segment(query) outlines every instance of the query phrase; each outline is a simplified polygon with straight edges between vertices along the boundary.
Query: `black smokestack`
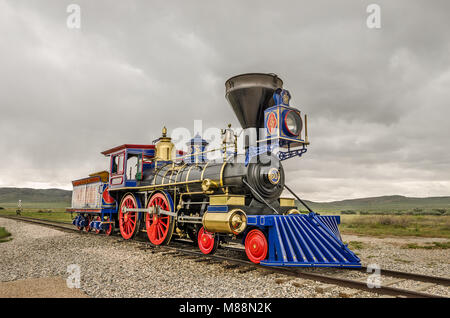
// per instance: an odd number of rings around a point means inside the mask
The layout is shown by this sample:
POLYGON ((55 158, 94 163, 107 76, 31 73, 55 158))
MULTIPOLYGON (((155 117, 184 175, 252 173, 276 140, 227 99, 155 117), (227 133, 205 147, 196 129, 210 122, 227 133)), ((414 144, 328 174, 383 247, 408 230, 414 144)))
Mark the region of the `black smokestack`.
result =
POLYGON ((227 80, 225 84, 226 90, 226 97, 233 109, 241 125, 244 129, 251 128, 263 128, 264 124, 264 110, 273 105, 272 98, 274 91, 278 88, 282 88, 283 82, 276 74, 249 73, 235 76, 227 80))

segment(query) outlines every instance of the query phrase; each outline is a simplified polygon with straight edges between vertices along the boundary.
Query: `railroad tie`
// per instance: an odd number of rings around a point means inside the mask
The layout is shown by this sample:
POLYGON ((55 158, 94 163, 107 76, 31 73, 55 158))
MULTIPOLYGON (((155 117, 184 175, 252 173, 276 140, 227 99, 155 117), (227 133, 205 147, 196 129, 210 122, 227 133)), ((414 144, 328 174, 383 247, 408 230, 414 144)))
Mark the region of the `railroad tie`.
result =
POLYGON ((336 287, 336 285, 330 284, 324 284, 317 286, 315 289, 315 291, 319 293, 323 293, 336 287))
POLYGON ((277 278, 275 279, 275 283, 280 284, 282 284, 289 281, 293 279, 293 278, 288 277, 290 278, 285 277, 287 278, 277 278))
POLYGON ((162 252, 161 255, 175 255, 180 254, 178 252, 170 251, 168 252, 162 252))
POLYGON ((300 281, 296 280, 298 281, 294 281, 293 280, 292 285, 298 288, 301 288, 307 285, 307 282, 305 281, 300 281))
POLYGON ((344 291, 340 291, 339 293, 339 297, 344 298, 351 298, 359 294, 362 291, 355 289, 350 289, 352 290, 344 291))
POLYGON ((211 259, 209 258, 199 258, 201 259, 197 259, 194 261, 198 263, 203 262, 209 262, 207 263, 211 262, 211 259))
POLYGON ((436 286, 436 284, 432 283, 426 283, 420 282, 416 288, 414 288, 414 290, 419 292, 420 291, 424 291, 428 289, 429 288, 436 286))
POLYGON ((245 267, 243 268, 238 269, 238 273, 246 273, 257 269, 254 267, 245 267))
POLYGON ((382 279, 381 281, 381 285, 384 286, 389 286, 394 285, 401 282, 405 281, 405 279, 399 279, 393 278, 395 279, 388 279, 386 280, 382 279))
POLYGON ((223 263, 225 264, 222 264, 222 267, 226 269, 232 269, 237 268, 242 266, 238 264, 223 263))

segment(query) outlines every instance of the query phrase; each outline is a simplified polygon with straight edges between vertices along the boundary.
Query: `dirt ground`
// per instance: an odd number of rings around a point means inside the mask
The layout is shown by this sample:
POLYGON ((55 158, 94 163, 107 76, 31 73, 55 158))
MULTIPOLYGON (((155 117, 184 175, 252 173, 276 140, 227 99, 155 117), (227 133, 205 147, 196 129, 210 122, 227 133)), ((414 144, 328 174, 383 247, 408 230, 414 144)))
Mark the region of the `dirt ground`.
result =
POLYGON ((84 298, 88 297, 84 292, 76 288, 68 288, 65 278, 59 277, 49 277, 47 278, 35 278, 19 280, 8 282, 0 282, 0 298, 84 298))

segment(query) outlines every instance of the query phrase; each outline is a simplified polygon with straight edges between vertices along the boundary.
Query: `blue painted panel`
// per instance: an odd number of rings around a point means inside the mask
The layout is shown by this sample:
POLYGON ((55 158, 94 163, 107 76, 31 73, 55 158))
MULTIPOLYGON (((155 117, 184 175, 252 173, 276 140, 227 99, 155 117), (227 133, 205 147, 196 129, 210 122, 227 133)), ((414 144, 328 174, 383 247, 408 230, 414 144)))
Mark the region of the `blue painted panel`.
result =
POLYGON ((212 205, 208 206, 208 210, 206 211, 211 212, 228 212, 228 206, 223 205, 211 206, 212 205))
POLYGON ((316 266, 335 267, 361 267, 360 260, 341 240, 339 231, 337 226, 340 221, 339 216, 321 216, 314 213, 309 214, 285 215, 256 215, 248 216, 248 225, 259 227, 263 231, 268 234, 268 256, 266 260, 261 261, 261 265, 272 266, 295 266, 312 267, 316 266))

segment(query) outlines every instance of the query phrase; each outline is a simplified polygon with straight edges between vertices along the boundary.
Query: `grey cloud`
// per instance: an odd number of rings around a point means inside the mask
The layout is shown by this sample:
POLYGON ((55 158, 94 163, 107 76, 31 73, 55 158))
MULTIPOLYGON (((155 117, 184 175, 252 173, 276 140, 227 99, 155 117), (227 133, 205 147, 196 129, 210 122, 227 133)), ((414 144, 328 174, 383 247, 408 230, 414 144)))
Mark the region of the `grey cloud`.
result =
POLYGON ((382 7, 382 29, 370 30, 365 26, 366 6, 374 1, 281 1, 276 3, 265 1, 133 1, 121 2, 99 1, 77 1, 82 10, 82 29, 73 31, 66 27, 66 8, 72 1, 0 1, 0 137, 0 186, 70 187, 70 180, 107 166, 100 151, 122 143, 148 143, 159 135, 161 126, 193 128, 193 120, 202 118, 206 127, 223 127, 229 122, 239 125, 224 97, 224 82, 228 77, 245 72, 276 72, 293 95, 293 103, 309 114, 309 130, 312 144, 304 158, 285 162, 289 183, 308 199, 325 200, 384 194, 433 195, 449 195, 450 152, 446 148, 449 136, 450 35, 449 1, 375 1, 382 7))

